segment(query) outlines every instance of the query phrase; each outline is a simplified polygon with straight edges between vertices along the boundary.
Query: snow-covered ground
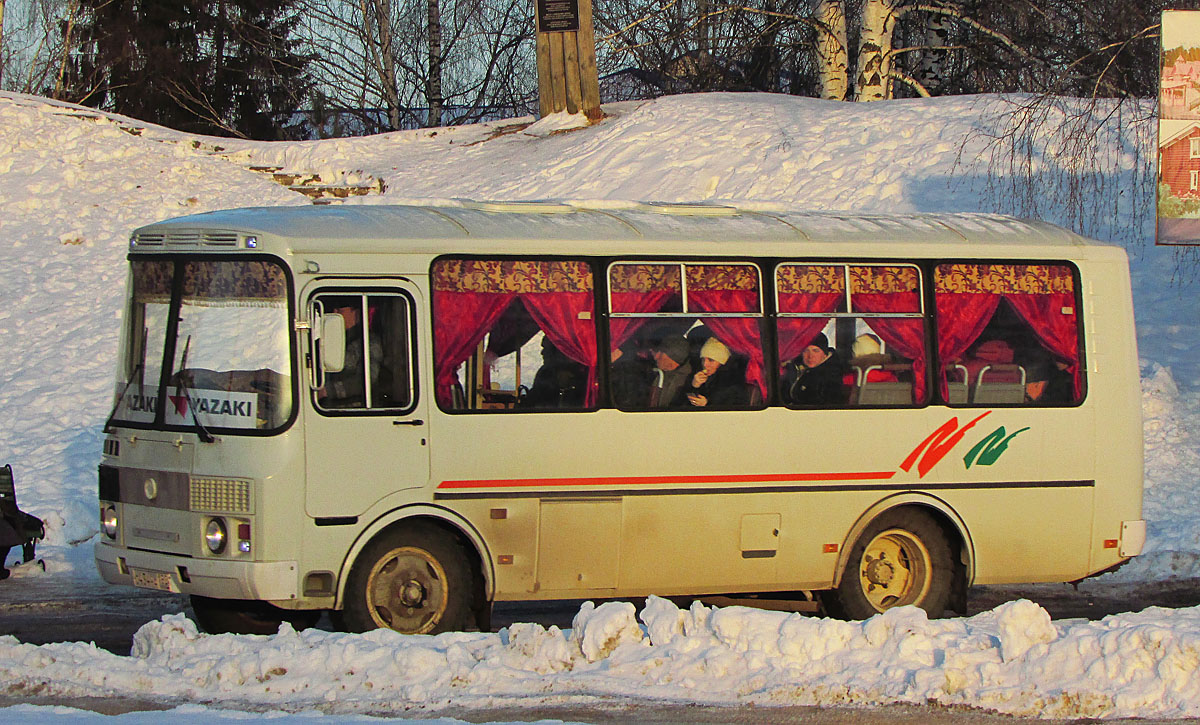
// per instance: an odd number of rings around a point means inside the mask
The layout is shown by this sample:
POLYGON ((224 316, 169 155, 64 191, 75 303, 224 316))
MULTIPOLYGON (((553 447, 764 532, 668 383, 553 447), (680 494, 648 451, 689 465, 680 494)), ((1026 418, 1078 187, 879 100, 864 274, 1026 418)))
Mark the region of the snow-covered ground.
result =
MULTIPOLYGON (((572 117, 555 116, 529 126, 508 122, 315 142, 267 143, 197 137, 26 96, 0 93, 0 247, 4 260, 0 304, 0 462, 14 463, 21 506, 47 521, 46 572, 19 570, 0 590, 28 576, 54 576, 102 587, 81 550, 96 532, 95 469, 111 394, 129 231, 140 224, 179 214, 241 206, 309 203, 250 167, 319 174, 328 181, 382 183, 387 192, 346 202, 377 203, 456 198, 771 202, 818 210, 902 211, 992 211, 1011 207, 989 182, 985 133, 1009 101, 994 96, 851 104, 773 95, 731 94, 680 96, 607 107, 608 119, 585 129, 572 117)), ((967 619, 927 622, 919 610, 901 609, 859 624, 734 608, 685 610, 657 599, 637 620, 631 606, 612 603, 581 611, 569 633, 525 623, 497 633, 407 637, 384 631, 363 635, 287 631, 271 637, 205 636, 181 617, 150 623, 138 634, 132 657, 118 657, 83 643, 33 646, 0 636, 0 692, 159 695, 218 704, 358 711, 523 702, 603 696, 756 704, 937 702, 1051 717, 1200 716, 1200 610, 1151 610, 1094 621, 1053 621, 1035 604, 1019 600, 967 619)), ((1145 554, 1114 576, 1128 582, 1200 577, 1200 481, 1200 323, 1195 314, 1196 273, 1172 251, 1152 246, 1151 202, 1135 185, 1155 155, 1146 127, 1129 127, 1113 144, 1106 190, 1088 202, 1115 212, 1092 231, 1125 244, 1130 251, 1143 378, 1146 463, 1145 515, 1150 530, 1145 554)), ((1066 223, 1075 218, 1055 171, 1071 164, 1051 152, 1037 155, 1045 219, 1066 223)), ((54 719, 46 709, 0 710, 0 719, 54 719)))

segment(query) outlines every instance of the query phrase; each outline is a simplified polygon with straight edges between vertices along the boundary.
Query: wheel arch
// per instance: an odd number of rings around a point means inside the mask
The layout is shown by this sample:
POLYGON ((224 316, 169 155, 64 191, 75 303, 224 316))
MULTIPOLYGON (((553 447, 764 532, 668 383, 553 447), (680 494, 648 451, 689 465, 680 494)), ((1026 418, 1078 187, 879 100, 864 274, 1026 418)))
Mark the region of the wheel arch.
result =
POLYGON ((344 606, 346 585, 351 571, 365 547, 382 534, 392 530, 416 523, 430 524, 456 538, 466 551, 474 573, 478 577, 482 596, 488 601, 492 600, 494 593, 494 574, 487 544, 476 528, 468 521, 452 511, 428 504, 415 504, 392 510, 381 515, 360 533, 348 551, 339 570, 335 609, 340 609, 344 606))
POLYGON ((905 508, 918 510, 930 516, 946 535, 955 564, 955 582, 952 588, 951 608, 961 611, 965 610, 966 589, 974 579, 975 565, 974 544, 968 528, 960 515, 945 501, 929 494, 914 492, 902 492, 881 499, 862 513, 850 529, 840 548, 833 584, 835 588, 839 586, 847 568, 853 547, 868 526, 883 514, 905 508))

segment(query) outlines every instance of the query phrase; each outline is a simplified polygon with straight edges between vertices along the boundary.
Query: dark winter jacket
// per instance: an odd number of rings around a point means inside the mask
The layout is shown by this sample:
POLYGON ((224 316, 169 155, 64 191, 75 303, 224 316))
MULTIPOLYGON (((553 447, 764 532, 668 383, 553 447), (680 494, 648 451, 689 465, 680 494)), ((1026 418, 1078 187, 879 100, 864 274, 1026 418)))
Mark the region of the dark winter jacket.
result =
POLYGON ((847 401, 847 391, 842 379, 846 370, 835 353, 824 362, 812 368, 805 368, 798 358, 787 363, 781 383, 781 395, 785 403, 793 405, 845 405, 847 401))
POLYGON ((687 395, 702 395, 708 400, 705 407, 713 409, 733 409, 749 407, 750 399, 750 389, 744 380, 744 373, 739 369, 733 369, 726 365, 722 365, 714 375, 710 377, 699 387, 692 387, 690 377, 687 389, 687 395))

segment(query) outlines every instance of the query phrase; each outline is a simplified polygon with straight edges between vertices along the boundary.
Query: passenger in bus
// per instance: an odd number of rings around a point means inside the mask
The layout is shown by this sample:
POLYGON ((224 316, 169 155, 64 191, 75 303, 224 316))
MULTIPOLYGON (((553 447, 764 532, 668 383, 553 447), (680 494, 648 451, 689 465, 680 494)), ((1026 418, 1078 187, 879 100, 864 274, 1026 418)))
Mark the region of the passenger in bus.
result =
POLYGON ((522 407, 541 409, 566 408, 583 408, 588 376, 587 367, 571 359, 559 350, 547 337, 543 336, 542 345, 542 355, 543 363, 536 373, 533 383, 527 395, 523 397, 521 403, 522 407))
POLYGON ((728 365, 733 354, 731 350, 715 337, 709 337, 700 348, 700 363, 701 369, 692 376, 687 394, 688 402, 695 407, 724 408, 737 408, 749 406, 749 389, 744 380, 744 374, 728 365))
MULTIPOLYGON (((880 366, 892 363, 894 359, 889 355, 882 352, 882 343, 878 337, 869 333, 864 333, 855 338, 852 348, 852 357, 849 363, 850 368, 843 377, 843 383, 850 386, 858 384, 859 370, 865 371, 874 366, 880 366)), ((896 382, 898 379, 894 372, 880 369, 868 371, 864 382, 896 382)))
POLYGON ((686 339, 681 336, 672 336, 662 340, 652 347, 651 353, 655 366, 650 387, 648 402, 651 408, 674 408, 687 406, 686 389, 693 372, 689 360, 690 348, 686 339))
POLYGON ((1026 370, 1026 397, 1028 402, 1042 404, 1054 404, 1071 402, 1074 398, 1071 376, 1066 370, 1067 364, 1059 360, 1042 347, 1036 345, 1017 351, 1016 360, 1026 370))
POLYGON ((799 356, 786 364, 781 383, 781 395, 786 403, 796 405, 846 405, 847 395, 843 381, 844 369, 835 351, 830 346, 824 333, 818 333, 814 338, 801 352, 799 356))
MULTIPOLYGON (((361 323, 360 298, 346 298, 327 298, 323 301, 326 308, 342 317, 345 327, 345 360, 341 371, 327 374, 324 386, 318 390, 318 398, 322 408, 365 408, 365 383, 363 371, 363 343, 364 327, 361 323)), ((373 383, 379 382, 384 356, 382 344, 373 334, 370 342, 371 374, 373 383)))
POLYGON ((614 405, 622 409, 647 408, 652 377, 656 375, 656 365, 650 357, 650 350, 639 344, 637 340, 631 340, 612 352, 610 358, 610 373, 609 377, 611 394, 614 405))

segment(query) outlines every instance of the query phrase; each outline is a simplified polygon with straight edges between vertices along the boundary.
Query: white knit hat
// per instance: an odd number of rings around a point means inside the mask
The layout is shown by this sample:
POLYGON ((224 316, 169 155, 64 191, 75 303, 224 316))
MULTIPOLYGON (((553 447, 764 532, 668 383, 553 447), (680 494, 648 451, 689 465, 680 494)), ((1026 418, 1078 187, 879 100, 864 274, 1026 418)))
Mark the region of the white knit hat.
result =
POLYGON ((731 355, 729 348, 714 337, 710 337, 704 344, 700 351, 700 357, 711 359, 723 365, 728 362, 731 355))

